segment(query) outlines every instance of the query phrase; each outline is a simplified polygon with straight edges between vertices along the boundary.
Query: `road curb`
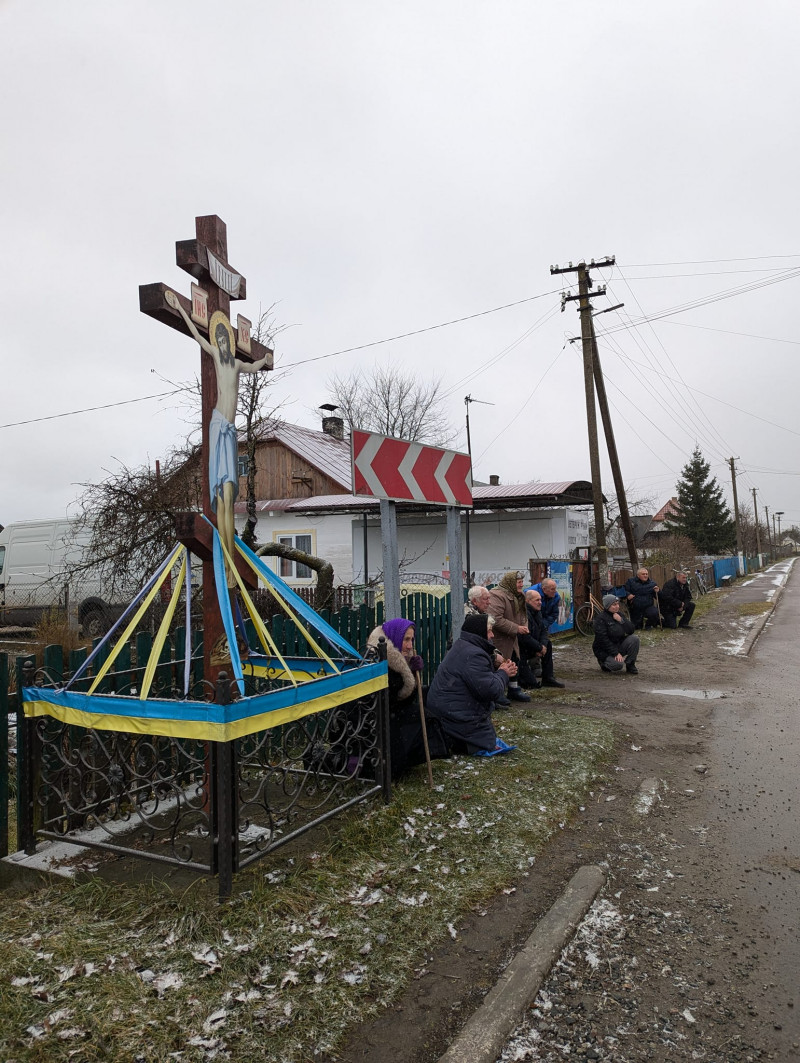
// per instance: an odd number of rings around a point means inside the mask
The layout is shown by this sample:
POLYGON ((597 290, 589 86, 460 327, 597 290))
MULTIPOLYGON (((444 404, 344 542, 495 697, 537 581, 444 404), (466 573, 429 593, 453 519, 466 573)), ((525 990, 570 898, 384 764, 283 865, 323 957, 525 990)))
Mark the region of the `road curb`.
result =
POLYGON ((736 656, 748 656, 773 614, 777 605, 780 600, 788 582, 788 574, 791 574, 793 563, 787 575, 787 580, 777 588, 774 598, 770 604, 771 608, 767 611, 759 616, 745 640, 740 651, 736 656))
POLYGON ((604 884, 606 875, 596 865, 585 865, 574 874, 558 899, 539 922, 522 949, 510 962, 495 985, 444 1055, 440 1057, 440 1063, 494 1063, 514 1028, 518 1025, 552 967, 604 884))

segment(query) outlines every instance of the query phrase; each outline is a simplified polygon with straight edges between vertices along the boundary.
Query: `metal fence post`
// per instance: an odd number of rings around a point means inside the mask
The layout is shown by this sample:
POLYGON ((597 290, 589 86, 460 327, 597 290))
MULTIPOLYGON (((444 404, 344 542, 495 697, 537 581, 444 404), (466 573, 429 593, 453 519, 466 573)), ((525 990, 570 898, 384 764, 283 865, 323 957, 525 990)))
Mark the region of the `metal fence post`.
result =
POLYGON ((33 681, 35 666, 35 659, 30 657, 19 657, 16 662, 17 668, 17 703, 18 787, 17 805, 18 847, 28 855, 35 855, 36 847, 35 803, 34 805, 35 779, 39 765, 35 750, 36 744, 35 719, 24 716, 22 693, 23 686, 30 686, 33 681))
MULTIPOLYGON (((235 750, 235 740, 225 742, 214 742, 215 754, 212 761, 214 766, 214 796, 217 867, 219 879, 219 898, 220 902, 229 900, 232 894, 233 875, 237 862, 237 778, 237 770, 235 750)), ((230 682, 225 671, 219 673, 215 695, 215 704, 226 705, 231 703, 230 682)))
MULTIPOLYGON (((389 691, 387 686, 379 691, 377 697, 377 730, 379 742, 379 776, 378 780, 382 788, 382 795, 385 803, 389 803, 391 799, 391 767, 389 691)), ((382 635, 378 641, 378 661, 386 661, 388 652, 386 639, 382 635)))
POLYGON ((8 709, 9 701, 8 690, 9 682, 8 655, 0 652, 0 858, 8 855, 9 836, 8 821, 9 786, 8 709))

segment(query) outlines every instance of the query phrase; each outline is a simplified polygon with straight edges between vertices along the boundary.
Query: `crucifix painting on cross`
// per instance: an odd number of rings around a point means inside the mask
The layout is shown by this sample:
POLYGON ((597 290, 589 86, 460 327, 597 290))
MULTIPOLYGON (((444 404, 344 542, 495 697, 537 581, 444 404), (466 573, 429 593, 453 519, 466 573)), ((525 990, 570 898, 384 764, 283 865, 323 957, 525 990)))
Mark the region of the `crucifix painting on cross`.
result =
MULTIPOLYGON (((200 334, 175 293, 166 290, 165 295, 166 302, 181 314, 190 333, 200 346, 213 360, 216 376, 217 396, 209 427, 209 447, 208 462, 211 503, 217 517, 217 523, 221 538, 230 556, 234 557, 234 504, 238 489, 238 476, 237 465, 238 451, 235 424, 239 376, 241 372, 256 373, 267 365, 269 354, 254 363, 237 360, 234 353, 236 348, 233 329, 227 315, 220 311, 214 312, 209 323, 209 340, 200 334)), ((230 569, 228 575, 229 586, 236 586, 230 569)))

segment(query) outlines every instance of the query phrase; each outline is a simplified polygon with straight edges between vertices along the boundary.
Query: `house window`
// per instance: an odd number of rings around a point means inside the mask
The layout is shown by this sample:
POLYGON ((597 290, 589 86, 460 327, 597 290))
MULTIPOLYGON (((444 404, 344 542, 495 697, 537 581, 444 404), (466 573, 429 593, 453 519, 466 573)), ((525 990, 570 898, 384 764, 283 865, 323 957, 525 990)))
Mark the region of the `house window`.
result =
POLYGON ((248 474, 248 459, 247 455, 239 455, 237 459, 237 473, 239 478, 246 477, 248 474))
MULTIPOLYGON (((313 573, 309 566, 283 558, 279 558, 279 575, 283 578, 291 580, 311 580, 313 573)), ((289 534, 279 534, 275 536, 276 540, 283 545, 303 551, 310 554, 313 552, 313 538, 312 533, 293 533, 289 534)))

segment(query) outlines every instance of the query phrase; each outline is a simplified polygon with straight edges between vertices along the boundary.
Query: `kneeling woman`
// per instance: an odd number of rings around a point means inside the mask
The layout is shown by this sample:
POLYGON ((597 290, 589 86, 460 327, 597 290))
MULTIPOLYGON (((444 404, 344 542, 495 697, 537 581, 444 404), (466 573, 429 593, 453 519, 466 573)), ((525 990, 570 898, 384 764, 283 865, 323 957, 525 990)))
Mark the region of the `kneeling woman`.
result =
MULTIPOLYGON (((391 778, 396 779, 413 766, 425 762, 425 753, 417 690, 416 673, 423 672, 424 660, 414 652, 415 627, 414 622, 401 618, 386 621, 373 630, 368 639, 368 646, 377 648, 380 637, 386 637, 389 689, 391 778)), ((430 758, 449 757, 449 749, 442 729, 437 720, 426 717, 430 758)))
POLYGON ((439 719, 454 751, 472 753, 496 750, 497 738, 491 717, 495 702, 504 696, 510 678, 516 675, 517 667, 511 660, 505 660, 495 671, 492 626, 492 619, 485 614, 465 617, 460 635, 438 669, 428 694, 427 705, 429 714, 439 719))

